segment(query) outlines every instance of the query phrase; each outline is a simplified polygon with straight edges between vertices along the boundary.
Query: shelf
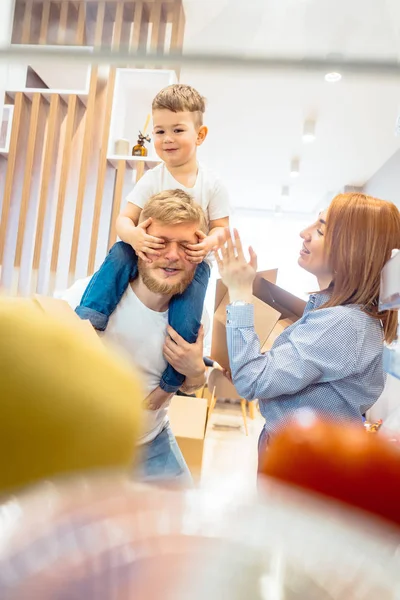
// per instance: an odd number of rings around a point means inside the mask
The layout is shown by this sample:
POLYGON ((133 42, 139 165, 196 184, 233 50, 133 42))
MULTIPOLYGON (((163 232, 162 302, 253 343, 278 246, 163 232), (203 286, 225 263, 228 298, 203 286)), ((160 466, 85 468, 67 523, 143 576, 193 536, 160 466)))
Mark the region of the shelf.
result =
MULTIPOLYGON (((7 94, 14 98, 16 93, 23 92, 30 100, 35 93, 40 93, 48 102, 55 93, 59 95, 67 102, 70 95, 77 95, 86 106, 89 89, 91 69, 90 57, 93 47, 53 46, 57 51, 66 48, 70 53, 72 57, 62 60, 62 63, 48 60, 35 56, 31 61, 24 59, 17 63, 13 63, 9 66, 6 87, 7 94), (88 63, 76 61, 73 56, 75 50, 85 50, 88 54, 88 63)), ((30 45, 18 45, 19 49, 23 48, 29 52, 30 45)), ((46 46, 46 52, 53 47, 46 46)))
MULTIPOLYGON (((111 118, 108 154, 113 157, 115 153, 115 145, 118 139, 128 139, 131 149, 137 142, 139 131, 143 131, 147 118, 151 111, 152 102, 157 93, 163 88, 176 82, 176 74, 174 70, 118 68, 116 72, 116 77, 111 118)), ((155 156, 153 140, 147 146, 150 156, 155 156)), ((150 122, 147 131, 151 136, 152 126, 150 122)))
POLYGON ((118 166, 118 161, 125 161, 128 167, 132 169, 136 168, 137 163, 144 162, 146 167, 149 169, 153 168, 158 165, 162 161, 158 158, 149 156, 145 157, 118 155, 111 155, 106 158, 108 162, 112 167, 117 168, 118 166))
POLYGON ((32 100, 34 95, 35 94, 40 93, 46 101, 50 102, 52 96, 59 95, 67 104, 69 96, 76 95, 80 99, 82 103, 86 106, 88 97, 88 90, 70 90, 52 89, 30 88, 26 88, 18 90, 7 90, 6 94, 14 100, 17 93, 23 93, 28 99, 32 100))

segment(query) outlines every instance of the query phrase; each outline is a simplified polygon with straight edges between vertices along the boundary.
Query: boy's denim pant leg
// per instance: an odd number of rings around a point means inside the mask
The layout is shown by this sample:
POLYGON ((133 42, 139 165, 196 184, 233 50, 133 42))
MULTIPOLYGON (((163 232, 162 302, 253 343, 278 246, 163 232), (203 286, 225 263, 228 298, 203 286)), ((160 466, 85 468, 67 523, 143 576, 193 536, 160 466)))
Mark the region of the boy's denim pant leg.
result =
POLYGON ((107 327, 109 318, 116 308, 127 288, 131 280, 136 278, 138 270, 137 265, 138 259, 136 253, 130 245, 123 242, 117 242, 111 249, 100 268, 92 277, 82 297, 80 304, 75 311, 81 319, 88 319, 96 330, 104 331, 107 327))
POLYGON ((177 480, 181 484, 192 488, 193 482, 191 474, 175 438, 169 425, 167 425, 151 442, 144 444, 140 447, 141 455, 141 459, 135 474, 135 478, 140 481, 151 482, 159 482, 173 480, 177 480))
MULTIPOLYGON (((206 292, 210 275, 210 267, 205 261, 197 266, 193 280, 184 293, 173 297, 169 307, 169 323, 174 330, 189 343, 194 343, 197 339, 200 326, 206 292)), ((184 375, 177 372, 169 363, 161 378, 160 387, 165 391, 169 393, 175 393, 182 385, 185 379, 184 375)))

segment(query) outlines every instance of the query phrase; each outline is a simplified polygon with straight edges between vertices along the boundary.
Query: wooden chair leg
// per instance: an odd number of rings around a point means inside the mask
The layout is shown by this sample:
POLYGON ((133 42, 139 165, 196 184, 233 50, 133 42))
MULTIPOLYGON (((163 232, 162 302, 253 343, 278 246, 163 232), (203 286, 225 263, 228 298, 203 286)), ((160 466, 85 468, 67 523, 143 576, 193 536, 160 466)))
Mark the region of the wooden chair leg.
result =
POLYGON ((215 390, 216 392, 216 387, 214 387, 212 394, 212 396, 210 402, 208 416, 208 420, 210 420, 212 414, 215 407, 216 403, 217 400, 215 390))
POLYGON ((244 424, 244 425, 246 436, 248 436, 247 418, 246 409, 246 400, 242 399, 241 400, 241 407, 244 424))
POLYGON ((252 402, 248 402, 249 410, 249 415, 250 419, 254 420, 255 418, 255 406, 254 401, 252 402))

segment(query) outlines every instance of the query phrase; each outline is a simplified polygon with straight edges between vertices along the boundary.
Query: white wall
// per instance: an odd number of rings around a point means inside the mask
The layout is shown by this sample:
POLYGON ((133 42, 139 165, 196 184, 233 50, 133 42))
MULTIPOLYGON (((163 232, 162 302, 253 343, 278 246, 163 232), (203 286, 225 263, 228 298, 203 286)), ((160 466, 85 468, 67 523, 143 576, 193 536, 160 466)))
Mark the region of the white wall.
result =
MULTIPOLYGON (((400 150, 398 150, 370 179, 364 186, 363 191, 370 195, 394 202, 400 209, 400 150)), ((395 410, 400 407, 400 381, 388 375, 386 387, 381 397, 371 410, 368 417, 372 420, 385 419, 395 410)))
POLYGON ((367 182, 364 187, 364 192, 370 195, 394 202, 400 208, 400 149, 392 155, 392 156, 367 182))

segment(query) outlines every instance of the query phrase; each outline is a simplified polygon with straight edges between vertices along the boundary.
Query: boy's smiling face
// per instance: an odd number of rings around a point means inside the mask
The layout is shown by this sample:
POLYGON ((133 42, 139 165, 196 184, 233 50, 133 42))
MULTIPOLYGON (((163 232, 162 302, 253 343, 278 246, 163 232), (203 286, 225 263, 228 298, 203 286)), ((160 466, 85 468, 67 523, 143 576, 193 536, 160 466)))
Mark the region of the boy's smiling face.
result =
POLYGON ((166 163, 167 167, 178 167, 187 163, 196 156, 197 147, 201 145, 206 137, 207 133, 207 127, 198 125, 198 114, 186 111, 177 113, 164 109, 158 109, 153 112, 153 119, 154 127, 153 132, 155 148, 158 156, 166 163))

